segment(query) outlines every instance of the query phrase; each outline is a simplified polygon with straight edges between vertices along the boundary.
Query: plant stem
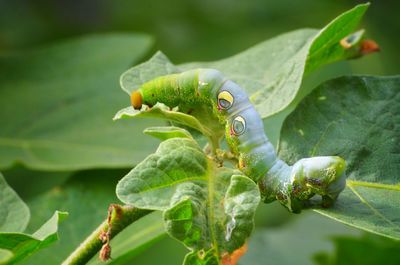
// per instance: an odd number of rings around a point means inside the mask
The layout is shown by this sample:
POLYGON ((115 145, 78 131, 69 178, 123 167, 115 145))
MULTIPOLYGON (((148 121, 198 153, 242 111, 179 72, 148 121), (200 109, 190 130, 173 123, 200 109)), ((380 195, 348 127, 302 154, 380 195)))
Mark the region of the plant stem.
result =
POLYGON ((109 249, 109 240, 115 236, 124 229, 132 223, 138 220, 142 217, 148 214, 153 211, 148 210, 138 209, 131 206, 121 206, 116 204, 112 204, 109 208, 109 214, 107 219, 90 235, 86 239, 75 251, 71 253, 69 257, 61 265, 79 265, 86 264, 105 244, 109 249))

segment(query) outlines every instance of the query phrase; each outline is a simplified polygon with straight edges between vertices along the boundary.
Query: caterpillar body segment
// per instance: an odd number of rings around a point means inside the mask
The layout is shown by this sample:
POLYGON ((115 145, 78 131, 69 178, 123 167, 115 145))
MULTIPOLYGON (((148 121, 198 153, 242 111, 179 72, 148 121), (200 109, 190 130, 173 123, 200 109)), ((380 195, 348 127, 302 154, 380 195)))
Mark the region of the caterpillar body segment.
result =
MULTIPOLYGON (((212 108, 215 104, 213 95, 216 91, 223 83, 225 81, 219 71, 210 69, 198 69, 184 72, 177 74, 173 74, 159 77, 145 83, 136 91, 131 94, 131 102, 135 109, 140 109, 143 104, 150 106, 154 106, 157 102, 161 102, 171 108, 178 106, 180 112, 188 112, 202 106, 212 110, 212 108), (137 100, 139 97, 141 104, 133 105, 133 102, 137 100)), ((213 115, 217 114, 216 108, 213 115)))
POLYGON ((197 118, 201 123, 205 124, 218 136, 218 140, 224 136, 224 126, 225 120, 220 114, 217 108, 217 100, 215 96, 218 90, 226 80, 219 71, 212 69, 197 69, 180 73, 163 76, 158 77, 145 83, 135 91, 131 93, 131 104, 136 109, 141 109, 142 104, 149 106, 154 106, 158 101, 172 108, 178 107, 179 111, 185 113, 189 114, 197 118))
POLYGON ((316 194, 322 195, 323 203, 329 206, 334 201, 345 186, 345 161, 339 157, 332 156, 301 159, 292 166, 287 165, 284 161, 278 159, 273 146, 265 134, 262 119, 250 101, 245 91, 237 84, 230 80, 225 79, 219 71, 212 69, 197 69, 175 74, 159 77, 144 84, 131 94, 131 104, 136 109, 140 109, 143 103, 150 106, 160 102, 172 108, 177 106, 180 111, 195 116, 199 121, 207 124, 214 128, 216 132, 224 130, 227 143, 232 152, 238 160, 238 168, 246 175, 258 183, 262 195, 265 202, 278 200, 292 212, 299 212, 303 206, 303 203, 316 194))
MULTIPOLYGON (((260 178, 265 175, 275 162, 277 158, 274 148, 265 134, 262 121, 258 113, 250 103, 247 108, 240 108, 240 111, 233 110, 234 115, 228 115, 226 122, 226 140, 233 153, 238 157, 239 163, 239 167, 242 172, 256 181, 260 178)), ((234 110, 235 106, 232 107, 234 110)))

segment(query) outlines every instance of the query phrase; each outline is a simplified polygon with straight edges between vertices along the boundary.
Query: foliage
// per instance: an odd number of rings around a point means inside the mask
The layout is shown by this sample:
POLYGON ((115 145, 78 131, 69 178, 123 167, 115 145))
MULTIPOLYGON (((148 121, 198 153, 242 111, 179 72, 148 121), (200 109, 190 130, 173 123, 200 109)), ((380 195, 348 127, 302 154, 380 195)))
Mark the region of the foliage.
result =
MULTIPOLYGON (((140 160, 155 144, 145 139, 135 144, 130 140, 132 136, 139 137, 140 131, 136 130, 138 123, 134 126, 126 123, 113 123, 111 119, 114 113, 127 100, 116 92, 118 75, 132 62, 136 62, 144 55, 151 43, 149 36, 137 35, 112 34, 107 36, 90 36, 20 54, 14 54, 0 57, 0 66, 2 73, 0 80, 0 104, 2 108, 0 120, 7 120, 7 115, 13 114, 13 122, 3 123, 0 132, 0 169, 10 168, 14 164, 19 163, 29 168, 39 170, 72 170, 99 167, 114 168, 130 166, 140 160), (123 132, 132 127, 132 133, 128 135, 123 132), (23 101, 23 107, 18 103, 23 101), (136 148, 137 152, 130 152, 136 148)), ((152 123, 144 122, 144 126, 152 123)))
POLYGON ((400 239, 400 221, 398 217, 400 210, 400 187, 399 183, 400 161, 399 157, 400 149, 398 143, 400 139, 400 128, 398 124, 400 117, 400 77, 374 77, 350 76, 332 80, 321 85, 301 103, 285 122, 279 147, 281 156, 288 161, 296 161, 299 157, 333 154, 346 158, 348 179, 347 188, 341 195, 340 199, 333 208, 317 210, 318 212, 351 225, 376 233, 390 237, 400 239))
MULTIPOLYGON (((125 72, 121 78, 122 88, 129 94, 143 83, 158 76, 198 67, 208 67, 220 69, 231 79, 237 82, 246 89, 262 118, 266 118, 299 102, 306 92, 300 90, 303 77, 323 64, 361 55, 359 50, 344 50, 339 41, 351 32, 365 11, 367 5, 361 5, 340 16, 318 33, 308 30, 295 32, 266 42, 233 57, 213 63, 192 63, 175 67, 163 54, 158 53, 150 60, 125 72), (283 43, 290 43, 286 49, 282 49, 283 43), (265 58, 254 63, 256 58, 265 58)), ((166 217, 171 210, 178 216, 191 219, 190 224, 196 223, 196 216, 185 214, 186 208, 206 199, 201 193, 190 200, 181 202, 184 206, 175 209, 176 197, 180 198, 179 189, 174 187, 183 178, 175 176, 175 171, 184 170, 190 177, 184 180, 198 180, 198 172, 191 171, 191 166, 183 157, 192 159, 193 150, 189 153, 183 152, 179 147, 187 144, 173 144, 169 150, 162 144, 156 153, 145 160, 121 181, 117 187, 117 194, 122 201, 140 208, 163 210, 166 217), (170 156, 174 156, 176 150, 179 154, 175 159, 183 164, 173 163, 177 168, 157 161, 171 160, 170 156), (174 172, 171 177, 165 167, 174 172), (164 158, 160 149, 166 149, 164 158), (157 185, 168 188, 157 189, 157 185)), ((374 214, 366 218, 365 211, 358 215, 356 205, 350 211, 340 204, 347 205, 351 202, 347 199, 339 202, 334 209, 320 211, 337 212, 344 219, 352 219, 348 223, 366 230, 397 238, 398 223, 394 214, 399 211, 396 197, 388 201, 381 195, 376 196, 386 201, 379 207, 386 207, 385 213, 391 217, 385 217, 361 198, 357 199, 368 208, 372 208, 374 214)), ((190 118, 180 118, 183 114, 169 110, 163 114, 162 106, 157 106, 153 109, 133 110, 129 107, 120 111, 115 118, 135 118, 147 115, 157 115, 168 120, 178 122, 197 130, 207 136, 206 131, 190 118)), ((202 248, 203 254, 198 254, 196 260, 192 260, 190 254, 185 260, 184 264, 214 264, 213 253, 202 243, 196 242, 195 248, 202 248)), ((330 114, 335 113, 332 104, 347 96, 333 91, 337 84, 331 85, 326 89, 338 97, 331 100, 329 96, 321 95, 330 114)), ((306 114, 302 113, 298 114, 298 122, 316 129, 312 114, 329 116, 322 111, 317 112, 313 110, 306 114)), ((312 146, 304 148, 295 138, 289 145, 299 149, 290 150, 286 152, 297 158, 317 155, 313 153, 301 156, 299 150, 312 150, 312 146)), ((359 112, 366 113, 365 108, 368 108, 368 98, 358 97, 348 104, 348 108, 358 102, 362 107, 359 112)), ((395 100, 398 92, 396 84, 390 84, 388 91, 383 92, 385 98, 395 100)), ((178 239, 192 250, 191 233, 187 231, 178 239)), ((350 159, 349 174, 356 172, 361 175, 366 175, 363 167, 353 168, 350 159)), ((305 100, 304 106, 311 106, 322 99, 310 96, 305 100)), ((394 196, 397 196, 396 176, 391 173, 387 176, 395 186, 388 188, 394 190, 394 196)), ((392 151, 392 144, 397 138, 389 137, 392 141, 387 145, 382 147, 384 153, 392 151)), ((318 155, 338 155, 343 153, 333 149, 318 155)), ((283 132, 289 128, 301 128, 292 124, 283 127, 283 132)), ((209 239, 213 247, 225 245, 209 239)), ((358 152, 353 144, 348 148, 353 152, 358 152)), ((389 128, 394 126, 395 119, 390 119, 389 128)), ((322 138, 309 135, 314 141, 322 138)), ((393 149, 393 159, 396 160, 397 153, 393 149)), ((362 87, 349 81, 350 86, 362 87)), ((355 156, 355 163, 359 163, 360 157, 355 156)), ((377 123, 376 130, 384 130, 377 123)), ((348 186, 352 188, 355 182, 349 182, 348 186)), ((188 189, 196 194, 194 186, 188 189)), ((398 107, 399 102, 389 102, 398 107)), ((336 112, 342 115, 344 111, 340 109, 336 112)), ((345 108, 346 102, 338 105, 345 108)), ((332 122, 333 118, 322 120, 332 122)), ((214 195, 214 189, 207 191, 214 195)), ((378 134, 387 139, 388 135, 378 134)), ((360 128, 352 128, 353 133, 360 128)), ((341 128, 341 134, 347 133, 341 128)), ((329 141, 335 137, 326 137, 329 141)), ((305 130, 299 129, 302 135, 305 130)), ((350 120, 346 123, 354 125, 350 120)), ((228 253, 234 253, 232 248, 228 253)), ((380 86, 375 82, 374 87, 380 86)), ((334 214, 328 215, 337 218, 334 214)), ((375 141, 381 143, 382 139, 375 141)), ((394 77, 394 83, 398 80, 394 77)), ((390 112, 395 116, 396 112, 390 112)), ((369 126, 363 123, 363 127, 369 126)), ((370 167, 365 171, 371 171, 370 167)))
MULTIPOLYGON (((26 52, 0 56, 0 103, 4 111, 0 112, 0 169, 8 169, 17 164, 36 170, 51 171, 70 171, 97 168, 126 168, 138 164, 117 186, 117 196, 124 202, 141 208, 161 210, 164 214, 154 213, 134 223, 112 241, 112 259, 108 264, 124 264, 164 236, 163 220, 168 234, 184 243, 190 250, 184 264, 216 264, 233 260, 235 251, 242 250, 254 226, 254 216, 259 200, 258 188, 251 180, 231 168, 219 168, 204 153, 190 132, 178 127, 149 127, 144 133, 163 140, 156 152, 145 158, 158 145, 149 137, 142 137, 140 130, 158 123, 139 118, 155 117, 174 121, 175 125, 191 127, 211 139, 213 130, 191 116, 167 109, 161 104, 147 111, 134 111, 129 107, 118 112, 114 119, 127 119, 113 123, 111 119, 116 110, 127 105, 128 98, 116 89, 118 76, 131 64, 137 64, 145 55, 151 44, 150 37, 138 34, 111 34, 102 36, 88 36, 26 52)), ((355 30, 368 6, 364 3, 342 14, 321 30, 303 29, 281 35, 228 58, 211 62, 195 62, 175 65, 159 51, 149 60, 128 70, 121 76, 121 86, 128 93, 150 79, 162 75, 200 67, 216 68, 243 87, 262 116, 268 132, 274 129, 274 140, 279 137, 280 124, 284 123, 279 144, 279 155, 290 163, 301 157, 319 155, 341 155, 348 161, 349 184, 333 208, 323 209, 313 206, 318 213, 371 232, 399 239, 399 169, 398 153, 399 77, 346 77, 323 83, 317 88, 305 85, 324 64, 350 59, 362 55, 359 49, 343 49, 339 41, 355 30), (284 120, 293 109, 294 113, 284 120)), ((33 214, 26 233, 22 233, 29 220, 29 209, 0 177, 1 208, 0 229, 0 263, 14 263, 38 250, 41 252, 21 262, 27 264, 60 263, 105 218, 107 205, 116 201, 113 188, 125 170, 93 170, 74 173, 66 183, 27 200, 33 214), (68 211, 71 217, 57 229, 65 214, 58 212, 36 232, 31 234, 56 210, 68 211), (61 237, 59 243, 42 250, 56 240, 58 230, 61 237)), ((294 237, 307 238, 306 228, 314 231, 317 223, 307 221, 296 230, 289 224, 271 235, 271 231, 256 230, 256 236, 250 239, 250 250, 243 262, 259 262, 261 253, 280 260, 294 237)), ((350 253, 344 253, 345 245, 357 249, 365 248, 347 240, 336 240, 338 255, 320 254, 317 260, 322 264, 341 264, 350 253)), ((317 238, 307 253, 319 250, 317 238)), ((294 252, 300 253, 302 248, 300 241, 294 252)), ((94 257, 89 264, 101 264, 94 257)), ((399 249, 394 242, 389 250, 399 249)))
MULTIPOLYGON (((60 235, 60 240, 58 244, 50 246, 39 253, 29 258, 25 263, 30 265, 43 264, 47 263, 52 264, 60 264, 107 216, 107 208, 110 203, 116 203, 117 199, 115 196, 115 186, 119 176, 126 172, 123 170, 94 170, 90 171, 83 171, 75 174, 64 184, 30 200, 28 204, 31 209, 35 213, 28 228, 30 230, 45 219, 45 217, 55 209, 61 209, 69 212, 69 218, 61 226, 59 231, 60 235)), ((122 260, 129 258, 129 256, 142 251, 152 242, 154 243, 165 234, 159 214, 152 214, 146 217, 126 228, 126 232, 117 236, 113 241, 113 251, 115 255, 113 263, 117 264, 122 260)), ((98 257, 95 257, 91 263, 95 264, 99 264, 98 257)))
POLYGON ((9 187, 1 174, 0 175, 0 193, 2 200, 0 201, 1 215, 0 250, 0 264, 4 264, 15 263, 43 248, 44 248, 58 239, 57 233, 58 225, 67 215, 67 213, 56 211, 53 216, 34 233, 32 235, 22 232, 24 231, 29 220, 29 210, 25 204, 13 190, 9 187))
POLYGON ((212 68, 220 70, 228 78, 238 83, 246 91, 262 118, 265 118, 284 109, 298 97, 302 94, 301 85, 304 75, 316 68, 327 63, 354 57, 356 53, 352 50, 346 51, 340 46, 339 41, 354 31, 356 27, 369 5, 360 5, 341 15, 321 30, 304 29, 281 35, 257 45, 243 52, 228 58, 214 62, 200 63, 191 63, 178 66, 174 66, 166 57, 159 53, 147 62, 132 68, 121 76, 121 86, 128 94, 145 82, 159 76, 190 69, 201 68, 212 68))
POLYGON ((206 157, 196 142, 192 139, 186 137, 182 138, 170 134, 171 138, 162 142, 155 154, 149 156, 139 164, 124 178, 117 184, 117 194, 121 201, 139 208, 159 210, 164 210, 165 227, 170 235, 183 242, 192 252, 187 255, 184 264, 219 264, 222 255, 231 253, 242 246, 252 231, 254 215, 260 199, 258 188, 253 181, 237 172, 227 168, 217 168, 213 161, 206 157))

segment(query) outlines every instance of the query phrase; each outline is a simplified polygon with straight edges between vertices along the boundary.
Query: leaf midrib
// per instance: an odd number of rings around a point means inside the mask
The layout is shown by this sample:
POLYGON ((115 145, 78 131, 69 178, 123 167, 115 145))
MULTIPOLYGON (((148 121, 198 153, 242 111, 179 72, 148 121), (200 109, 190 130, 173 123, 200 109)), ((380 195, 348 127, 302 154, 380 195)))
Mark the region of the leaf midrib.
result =
MULTIPOLYGON (((358 192, 354 192, 354 187, 363 187, 373 189, 380 189, 396 191, 400 191, 400 184, 394 184, 394 185, 378 183, 351 180, 347 180, 346 185, 353 194, 367 207, 377 216, 387 222, 393 227, 399 229, 399 225, 395 224, 390 220, 389 221, 386 217, 367 202, 367 204, 362 201, 359 196, 365 201, 366 201, 358 192)), ((381 232, 367 227, 361 226, 357 224, 350 221, 335 217, 335 216, 328 213, 323 210, 313 209, 318 213, 328 217, 337 221, 343 223, 356 227, 360 229, 386 237, 393 238, 391 239, 399 240, 399 238, 393 235, 386 233, 381 232)))
POLYGON ((353 192, 356 197, 358 197, 361 202, 373 212, 373 214, 377 216, 386 222, 390 225, 394 227, 400 228, 400 226, 399 226, 394 223, 389 219, 384 216, 380 211, 373 206, 351 185, 347 185, 348 188, 353 192))
POLYGON ((166 188, 179 184, 184 182, 193 181, 206 181, 206 178, 204 177, 190 177, 188 178, 180 179, 176 181, 172 182, 167 183, 169 184, 155 186, 142 191, 136 194, 141 194, 154 191, 155 190, 166 188))
POLYGON ((351 180, 347 180, 347 185, 350 186, 360 186, 370 188, 382 189, 398 191, 400 192, 400 183, 396 184, 387 184, 371 182, 359 181, 351 180))
POLYGON ((354 195, 358 197, 362 203, 366 205, 374 214, 382 219, 389 224, 394 227, 400 228, 400 226, 395 224, 391 220, 387 218, 378 210, 369 203, 354 187, 362 187, 374 189, 380 189, 398 191, 400 192, 400 184, 396 184, 394 185, 378 183, 360 181, 348 180, 346 182, 346 186, 352 191, 354 195))
POLYGON ((214 197, 215 189, 214 182, 215 178, 211 177, 212 176, 212 172, 214 168, 212 160, 208 160, 207 167, 208 169, 206 173, 206 178, 208 183, 207 187, 208 195, 208 215, 207 213, 208 219, 208 223, 210 230, 211 241, 213 242, 213 246, 215 250, 218 261, 220 260, 220 256, 219 247, 216 234, 214 227, 215 221, 214 223, 215 216, 214 209, 214 197))

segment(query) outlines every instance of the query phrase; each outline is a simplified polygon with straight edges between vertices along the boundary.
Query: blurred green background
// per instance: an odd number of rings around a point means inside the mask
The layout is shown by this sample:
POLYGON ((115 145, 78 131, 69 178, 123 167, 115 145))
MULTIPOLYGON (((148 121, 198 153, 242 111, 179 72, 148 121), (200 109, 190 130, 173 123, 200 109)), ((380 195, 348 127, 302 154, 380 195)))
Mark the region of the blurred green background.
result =
MULTIPOLYGON (((300 1, 282 0, 252 0, 246 1, 224 0, 171 0, 167 1, 157 0, 136 1, 122 0, 111 1, 103 0, 19 0, 11 1, 1 0, 0 5, 0 51, 4 53, 10 50, 28 48, 57 40, 90 33, 111 32, 141 32, 149 34, 155 38, 154 50, 162 50, 175 63, 200 60, 214 60, 232 55, 253 45, 284 32, 300 28, 320 28, 340 13, 364 1, 338 0, 304 0, 300 1)), ((395 74, 399 72, 398 64, 400 40, 400 22, 398 15, 400 4, 397 0, 386 0, 384 1, 371 1, 372 4, 364 20, 362 26, 368 30, 367 36, 378 41, 382 49, 381 54, 372 56, 377 58, 373 64, 359 63, 356 68, 362 73, 385 74, 395 74)))
MULTIPOLYGON (((0 0, 0 54, 11 53, 86 34, 113 32, 138 32, 148 34, 154 38, 155 43, 148 56, 161 49, 174 63, 215 60, 235 54, 260 42, 282 33, 300 28, 320 28, 342 12, 363 1, 339 0, 304 0, 300 1, 280 0, 252 0, 246 1, 224 0, 150 0, 140 1, 116 0, 112 1, 100 0, 0 0)), ((328 238, 337 235, 360 237, 361 232, 317 215, 311 212, 298 216, 288 214, 284 208, 276 204, 261 206, 257 218, 258 233, 251 251, 253 257, 267 249, 282 257, 280 260, 271 260, 268 264, 312 264, 311 257, 321 251, 334 253, 334 245, 328 238), (271 246, 275 244, 284 248, 280 252, 271 246), (295 251, 289 250, 294 246, 295 251)), ((345 67, 358 74, 390 75, 400 73, 399 59, 400 55, 400 21, 399 16, 400 2, 395 0, 373 1, 362 23, 362 27, 367 29, 367 37, 376 40, 381 48, 381 52, 351 63, 345 67)), ((135 258, 135 264, 180 264, 186 249, 172 239, 165 238, 135 258)), ((39 189, 46 190, 68 178, 70 173, 56 173, 61 176, 55 181, 51 173, 29 172, 33 175, 39 174, 48 180, 48 185, 39 189)), ((25 169, 10 170, 9 175, 17 176, 25 173, 25 169)), ((242 264, 267 264, 254 262, 250 257, 244 259, 242 264)), ((114 170, 105 175, 123 176, 120 171, 114 170)), ((373 237, 363 241, 376 242, 377 238, 373 237)), ((26 186, 14 187, 21 192, 26 186)), ((344 64, 338 64, 332 67, 341 68, 344 64)), ((19 181, 9 180, 11 184, 19 181)))

